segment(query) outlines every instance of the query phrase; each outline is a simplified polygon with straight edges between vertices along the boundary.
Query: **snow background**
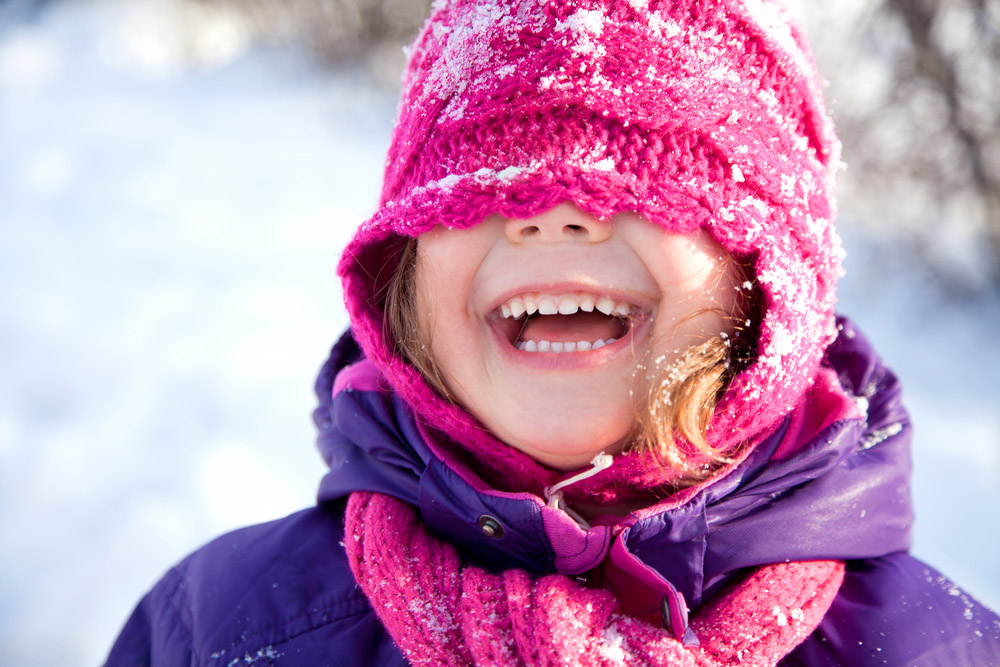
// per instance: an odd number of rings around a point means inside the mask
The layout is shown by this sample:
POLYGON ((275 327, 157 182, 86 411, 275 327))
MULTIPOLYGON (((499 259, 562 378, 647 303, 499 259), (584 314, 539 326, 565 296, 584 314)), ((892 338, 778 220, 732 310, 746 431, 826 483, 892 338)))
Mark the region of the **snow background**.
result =
MULTIPOLYGON (((170 565, 207 540, 231 528, 282 516, 312 503, 323 466, 312 444, 312 378, 346 321, 334 269, 341 246, 375 205, 396 97, 357 71, 325 72, 291 50, 249 48, 239 30, 207 9, 178 9, 175 0, 50 2, 35 10, 19 0, 0 0, 0 606, 0 664, 26 666, 99 664, 138 598, 170 565)), ((1000 294, 948 295, 909 258, 886 251, 893 239, 851 220, 849 210, 841 226, 849 256, 839 309, 855 318, 903 380, 915 424, 916 553, 995 608, 1000 608, 1000 525, 992 508, 1000 506, 1000 363, 995 350, 1000 321, 1000 294)))

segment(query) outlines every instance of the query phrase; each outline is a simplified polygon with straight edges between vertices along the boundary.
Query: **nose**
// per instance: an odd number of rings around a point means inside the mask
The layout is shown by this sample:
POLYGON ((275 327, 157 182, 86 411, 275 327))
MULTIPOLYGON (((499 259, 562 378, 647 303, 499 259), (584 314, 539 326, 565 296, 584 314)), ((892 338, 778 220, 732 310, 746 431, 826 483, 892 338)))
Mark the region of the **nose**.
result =
POLYGON ((564 203, 536 216, 526 219, 510 219, 505 222, 505 233, 510 241, 518 244, 572 242, 598 243, 611 237, 613 230, 612 221, 601 221, 569 203, 564 203))

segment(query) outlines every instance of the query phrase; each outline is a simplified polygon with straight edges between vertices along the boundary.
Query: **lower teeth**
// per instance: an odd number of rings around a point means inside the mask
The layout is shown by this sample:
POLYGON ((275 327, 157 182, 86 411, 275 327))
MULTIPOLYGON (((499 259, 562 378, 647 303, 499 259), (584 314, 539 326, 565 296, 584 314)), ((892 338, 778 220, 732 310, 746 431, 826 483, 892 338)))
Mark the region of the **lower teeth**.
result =
POLYGON ((618 340, 613 338, 607 340, 568 342, 562 342, 560 341, 552 342, 545 340, 538 341, 532 340, 515 342, 515 347, 519 350, 529 352, 552 352, 556 353, 597 350, 618 340))

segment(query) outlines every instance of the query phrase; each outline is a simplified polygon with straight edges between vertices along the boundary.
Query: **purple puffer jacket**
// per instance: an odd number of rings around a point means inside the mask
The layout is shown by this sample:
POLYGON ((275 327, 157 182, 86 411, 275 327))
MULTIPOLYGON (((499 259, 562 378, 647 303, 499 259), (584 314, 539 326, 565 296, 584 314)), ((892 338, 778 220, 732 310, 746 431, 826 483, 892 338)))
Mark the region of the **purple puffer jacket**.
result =
MULTIPOLYGON (((788 560, 841 559, 848 561, 845 583, 818 629, 780 664, 789 665, 1000 665, 1000 619, 944 577, 907 554, 912 516, 909 501, 909 425, 896 379, 847 321, 825 357, 847 391, 867 407, 867 417, 837 420, 788 456, 776 456, 789 422, 761 444, 737 469, 678 508, 638 519, 609 546, 634 567, 666 582, 673 602, 694 607, 751 567, 788 560)), ((171 570, 139 604, 111 651, 107 665, 317 666, 328 665, 406 665, 350 574, 343 547, 343 514, 346 495, 355 490, 383 491, 418 507, 428 528, 456 545, 468 560, 493 569, 517 567, 541 574, 565 569, 565 544, 555 547, 537 497, 478 490, 431 453, 404 403, 380 391, 346 390, 331 398, 335 374, 361 357, 349 333, 337 343, 317 382, 319 446, 331 469, 321 483, 318 506, 277 521, 242 529, 213 541, 171 570), (486 532, 480 525, 485 516, 494 522, 486 532)), ((610 549, 599 531, 588 533, 579 548, 602 557, 610 549)))

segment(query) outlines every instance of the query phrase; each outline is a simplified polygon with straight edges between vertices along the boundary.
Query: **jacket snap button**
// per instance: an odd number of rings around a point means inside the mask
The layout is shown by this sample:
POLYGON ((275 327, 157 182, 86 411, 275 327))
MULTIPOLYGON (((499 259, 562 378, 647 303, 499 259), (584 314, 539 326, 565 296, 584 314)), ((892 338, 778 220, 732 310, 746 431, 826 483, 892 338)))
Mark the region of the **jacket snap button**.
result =
POLYGON ((504 535, 505 531, 501 523, 494 517, 487 515, 481 515, 478 520, 479 525, 484 535, 494 539, 501 539, 504 535))

